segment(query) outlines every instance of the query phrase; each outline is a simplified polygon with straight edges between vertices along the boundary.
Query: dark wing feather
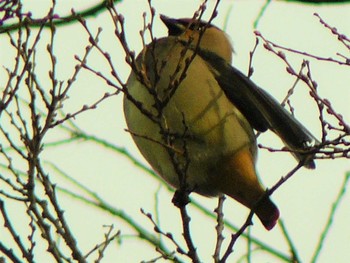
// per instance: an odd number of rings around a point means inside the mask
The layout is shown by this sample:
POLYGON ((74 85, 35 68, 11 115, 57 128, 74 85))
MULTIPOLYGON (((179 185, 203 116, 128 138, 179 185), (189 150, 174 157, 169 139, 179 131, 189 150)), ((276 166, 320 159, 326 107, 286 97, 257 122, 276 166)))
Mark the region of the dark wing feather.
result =
POLYGON ((197 53, 207 62, 221 87, 230 101, 237 107, 253 127, 255 129, 262 132, 269 129, 276 133, 293 153, 299 161, 303 161, 305 166, 309 168, 314 168, 314 161, 313 163, 314 154, 304 153, 309 151, 311 147, 317 145, 319 142, 305 127, 274 99, 271 95, 259 87, 241 72, 230 65, 220 57, 211 52, 200 50, 197 53))

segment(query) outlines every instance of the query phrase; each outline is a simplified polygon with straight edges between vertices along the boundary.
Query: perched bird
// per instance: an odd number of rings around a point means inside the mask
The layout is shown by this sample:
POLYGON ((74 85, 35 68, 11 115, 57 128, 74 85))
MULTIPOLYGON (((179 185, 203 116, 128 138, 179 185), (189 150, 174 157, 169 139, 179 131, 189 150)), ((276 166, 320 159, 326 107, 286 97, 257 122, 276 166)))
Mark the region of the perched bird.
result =
POLYGON ((176 188, 185 186, 190 190, 206 196, 214 196, 226 194, 254 211, 267 230, 273 229, 279 217, 279 210, 266 194, 258 180, 255 167, 257 152, 256 136, 254 130, 261 132, 270 129, 280 137, 292 154, 308 168, 314 168, 313 154, 308 150, 318 142, 314 136, 288 112, 270 95, 256 85, 247 77, 231 65, 233 48, 226 34, 214 25, 193 19, 173 19, 161 15, 161 19, 167 27, 169 36, 155 40, 143 49, 137 58, 124 92, 124 112, 128 129, 140 151, 153 168, 163 179, 176 188))

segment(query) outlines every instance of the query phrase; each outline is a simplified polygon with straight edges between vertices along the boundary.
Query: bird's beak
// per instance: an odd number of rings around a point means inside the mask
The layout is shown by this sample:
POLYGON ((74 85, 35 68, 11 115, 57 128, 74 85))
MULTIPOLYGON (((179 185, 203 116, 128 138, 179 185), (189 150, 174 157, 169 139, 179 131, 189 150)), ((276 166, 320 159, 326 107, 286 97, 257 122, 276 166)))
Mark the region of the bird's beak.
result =
POLYGON ((168 29, 168 35, 176 36, 179 35, 184 32, 184 25, 182 24, 176 19, 171 18, 164 15, 160 15, 160 19, 161 19, 168 29))
POLYGON ((160 15, 160 18, 163 22, 168 28, 177 27, 178 27, 177 24, 177 20, 166 16, 164 15, 160 15))

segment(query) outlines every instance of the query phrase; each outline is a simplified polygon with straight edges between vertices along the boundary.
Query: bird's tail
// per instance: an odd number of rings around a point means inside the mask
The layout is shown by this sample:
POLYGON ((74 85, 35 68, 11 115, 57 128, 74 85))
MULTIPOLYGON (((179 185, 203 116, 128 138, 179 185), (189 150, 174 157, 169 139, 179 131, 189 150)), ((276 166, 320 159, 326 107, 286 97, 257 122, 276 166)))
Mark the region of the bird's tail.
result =
POLYGON ((296 158, 298 160, 307 168, 313 169, 315 166, 313 159, 315 154, 310 152, 311 148, 319 144, 319 142, 301 123, 282 107, 279 104, 276 100, 265 91, 260 88, 256 88, 260 95, 262 99, 260 100, 263 107, 262 113, 268 123, 269 128, 277 134, 282 140, 287 147, 296 158))
POLYGON ((279 217, 279 210, 266 194, 266 192, 259 182, 256 173, 254 165, 254 159, 249 147, 245 147, 237 152, 226 161, 220 164, 220 167, 226 167, 220 170, 221 174, 215 178, 213 184, 222 192, 230 196, 250 209, 254 211, 259 218, 266 229, 271 230, 275 225, 279 217))
POLYGON ((270 200, 271 199, 267 197, 263 199, 259 203, 255 210, 256 215, 257 215, 261 222, 267 230, 271 230, 276 224, 278 220, 280 213, 278 209, 274 203, 270 200))

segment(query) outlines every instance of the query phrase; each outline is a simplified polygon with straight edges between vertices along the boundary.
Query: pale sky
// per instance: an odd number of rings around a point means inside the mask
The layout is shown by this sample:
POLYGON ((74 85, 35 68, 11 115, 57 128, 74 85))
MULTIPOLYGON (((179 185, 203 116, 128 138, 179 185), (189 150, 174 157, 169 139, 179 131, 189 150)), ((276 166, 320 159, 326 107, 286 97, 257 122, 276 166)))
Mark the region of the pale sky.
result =
MULTIPOLYGON (((159 206, 161 226, 165 231, 170 232, 182 243, 179 212, 171 203, 172 195, 154 179, 137 168, 124 157, 90 143, 81 141, 61 147, 49 148, 42 153, 44 158, 53 162, 71 176, 88 187, 117 208, 123 209, 140 224, 152 232, 152 226, 147 218, 140 213, 140 207, 153 214, 155 210, 154 195, 159 190, 159 206)), ((316 170, 303 169, 274 193, 272 198, 279 208, 282 218, 303 262, 309 262, 345 175, 350 169, 350 160, 316 160, 316 170)), ((326 57, 336 57, 337 51, 349 57, 348 52, 312 13, 317 12, 326 21, 350 38, 349 18, 350 14, 350 5, 318 6, 272 1, 260 21, 257 29, 268 39, 284 46, 326 57)), ((219 8, 219 14, 213 23, 222 29, 228 17, 225 30, 231 38, 235 51, 233 64, 243 72, 247 72, 250 52, 255 42, 253 23, 265 1, 223 1, 219 8)), ((83 130, 127 149, 138 159, 146 164, 127 132, 122 109, 122 95, 106 100, 96 110, 83 113, 76 118, 77 125, 83 130)), ((112 224, 125 235, 134 234, 132 230, 119 220, 62 195, 62 204, 82 251, 88 251, 97 243, 101 242, 106 231, 102 226, 112 224)), ((317 81, 320 95, 329 100, 337 111, 350 123, 349 101, 350 97, 350 80, 349 67, 310 59, 313 77, 317 81)), ((296 80, 286 72, 284 63, 260 44, 254 58, 254 81, 281 101, 296 80)), ((337 212, 318 262, 346 262, 350 257, 349 245, 350 241, 350 197, 347 192, 337 212)), ((82 56, 89 37, 80 24, 57 28, 55 49, 58 61, 58 77, 63 80, 69 77, 76 63, 74 55, 82 56)), ((90 72, 84 71, 79 77, 64 107, 65 112, 75 112, 84 105, 93 103, 106 92, 114 91, 90 72)), ((291 155, 284 153, 271 153, 260 149, 257 167, 264 186, 270 187, 295 166, 296 162, 291 155)), ((113 33, 113 25, 107 11, 87 20, 88 27, 95 32, 97 27, 102 27, 101 44, 111 55, 122 78, 126 80, 130 71, 124 60, 123 53, 113 33)), ((125 237, 120 245, 112 244, 106 252, 104 262, 138 262, 159 256, 153 248, 141 241, 125 237)), ((118 4, 117 9, 125 18, 127 39, 130 47, 138 53, 142 46, 139 35, 142 24, 142 13, 146 12, 149 19, 149 8, 146 0, 136 0, 118 4)), ((203 262, 211 262, 215 241, 215 224, 195 209, 190 207, 194 239, 203 262)), ((316 105, 308 96, 307 87, 300 82, 292 101, 297 118, 316 136, 321 137, 316 105)), ((174 18, 191 17, 201 1, 152 1, 156 12, 154 33, 158 38, 166 35, 166 29, 158 17, 161 13, 174 18)), ((256 218, 250 230, 254 237, 287 254, 289 250, 278 226, 268 233, 256 218)), ((227 219, 239 226, 244 222, 249 211, 235 201, 226 199, 224 212, 227 219)), ((4 65, 11 65, 13 55, 6 36, 0 35, 0 56, 4 65)), ((33 12, 34 16, 47 14, 50 1, 30 0, 24 6, 33 12)), ((47 59, 44 33, 42 47, 42 53, 38 52, 38 68, 43 72, 41 82, 47 81, 47 59)), ((66 15, 71 8, 82 10, 81 1, 59 1, 56 13, 66 15)), ((109 72, 105 61, 95 52, 87 62, 100 72, 109 72)), ((246 241, 242 237, 235 246, 235 251, 228 262, 235 262, 246 253, 246 241)), ((280 143, 272 133, 261 135, 258 142, 265 145, 280 147, 280 143)), ((275 258, 261 252, 254 252, 252 262, 278 262, 275 258)), ((193 198, 212 210, 216 207, 217 200, 206 198, 193 194, 193 198)), ((285 53, 294 67, 299 69, 304 56, 285 53)), ((55 178, 60 186, 69 188, 70 184, 60 178, 55 178)), ((48 134, 48 142, 56 139, 59 134, 48 134)), ((3 83, 4 71, 0 68, 0 88, 3 83)), ((211 0, 205 17, 208 18, 213 5, 211 0)), ((225 247, 231 233, 225 230, 225 247)), ((0 236, 5 235, 3 227, 0 227, 0 236)), ((45 255, 37 262, 45 262, 45 255)), ((168 242, 169 249, 175 249, 168 242)))

